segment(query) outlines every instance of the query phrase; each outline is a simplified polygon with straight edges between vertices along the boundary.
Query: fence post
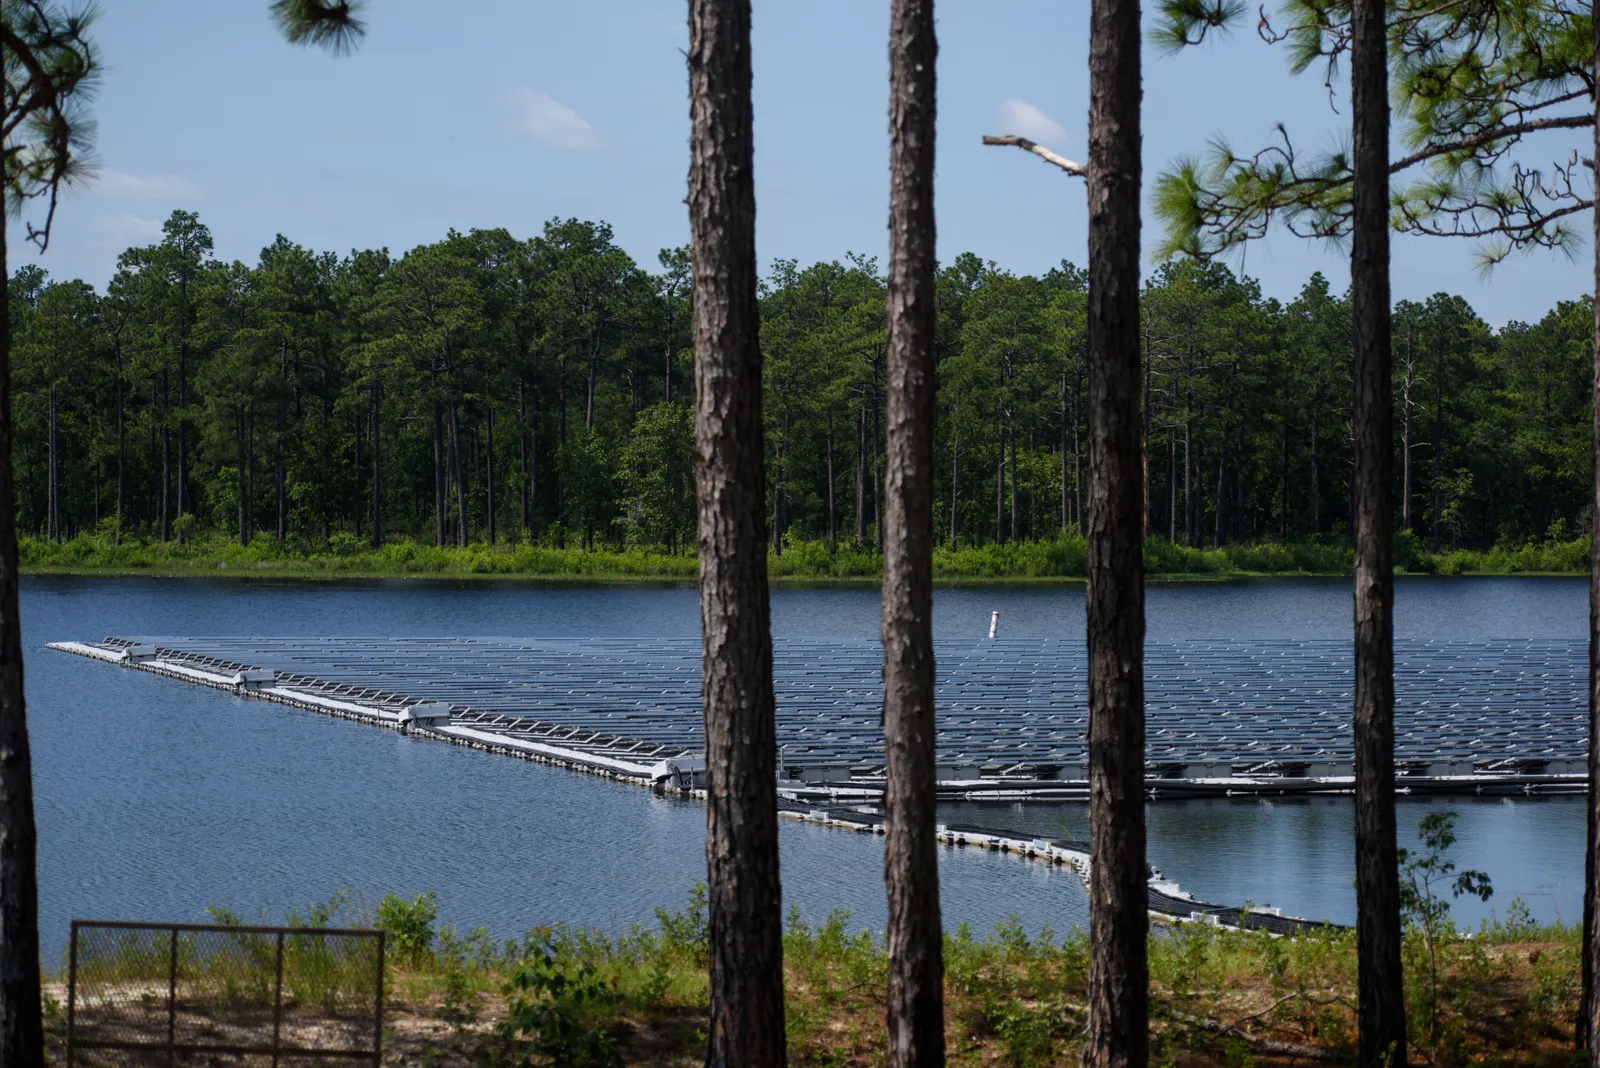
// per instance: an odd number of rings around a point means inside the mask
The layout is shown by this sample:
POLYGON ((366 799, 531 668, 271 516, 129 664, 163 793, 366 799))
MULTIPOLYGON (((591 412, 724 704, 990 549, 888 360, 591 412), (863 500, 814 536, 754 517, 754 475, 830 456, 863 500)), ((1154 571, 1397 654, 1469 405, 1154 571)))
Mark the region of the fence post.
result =
POLYGON ((277 934, 273 1027, 272 1052, 272 1068, 279 1068, 282 1001, 282 988, 285 940, 284 933, 280 930, 277 934))
POLYGON ((79 922, 73 919, 70 929, 66 1050, 67 1068, 72 1068, 75 1054, 74 1043, 76 992, 77 952, 78 948, 79 922))
POLYGON ((175 1058, 176 987, 178 956, 178 931, 175 926, 171 931, 170 942, 169 976, 168 1029, 167 1058, 168 1068, 174 1068, 175 1058))
POLYGON ((385 932, 380 928, 377 933, 377 960, 375 1022, 374 1066, 381 1068, 382 1060, 383 1022, 385 970, 385 932))

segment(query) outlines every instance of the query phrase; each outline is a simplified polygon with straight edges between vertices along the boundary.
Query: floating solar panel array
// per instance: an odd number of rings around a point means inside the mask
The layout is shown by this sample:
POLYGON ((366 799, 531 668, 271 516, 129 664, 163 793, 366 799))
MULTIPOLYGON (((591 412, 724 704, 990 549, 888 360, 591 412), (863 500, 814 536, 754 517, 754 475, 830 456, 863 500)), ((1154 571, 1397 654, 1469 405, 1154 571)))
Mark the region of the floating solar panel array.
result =
MULTIPOLYGON (((359 638, 152 638, 137 640, 203 663, 269 669, 292 684, 385 700, 441 702, 453 707, 456 724, 478 724, 487 730, 602 739, 609 752, 630 747, 641 761, 701 750, 699 639, 359 638)), ((1352 659, 1348 641, 1148 641, 1146 651, 1148 761, 1188 780, 1292 766, 1307 775, 1349 775, 1352 659)), ((1586 750, 1586 648, 1577 640, 1508 640, 1470 642, 1396 641, 1397 761, 1436 776, 1496 769, 1577 772, 1586 750)), ((1081 779, 1086 758, 1085 650, 1078 640, 938 642, 938 751, 944 779, 1010 774, 1041 779, 1081 779)), ((786 766, 818 781, 881 768, 881 646, 875 641, 781 640, 774 647, 777 731, 786 766)))

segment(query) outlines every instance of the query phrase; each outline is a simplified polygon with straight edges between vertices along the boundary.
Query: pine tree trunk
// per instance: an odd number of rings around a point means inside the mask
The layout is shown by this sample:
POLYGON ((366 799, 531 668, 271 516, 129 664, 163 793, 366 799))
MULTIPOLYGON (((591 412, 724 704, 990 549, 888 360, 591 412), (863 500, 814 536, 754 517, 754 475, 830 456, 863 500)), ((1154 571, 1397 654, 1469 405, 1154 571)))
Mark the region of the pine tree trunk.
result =
POLYGON ((776 789, 776 754, 767 566, 763 525, 764 454, 756 266, 749 0, 690 0, 691 160, 689 194, 693 280, 699 552, 704 681, 704 732, 708 778, 709 1016, 706 1057, 707 1068, 772 1068, 786 1064, 776 789))
POLYGON ((1168 436, 1169 453, 1167 473, 1168 485, 1168 505, 1169 509, 1168 522, 1168 539, 1170 544, 1177 544, 1178 488, 1178 482, 1176 460, 1176 433, 1169 427, 1168 436))
POLYGON ((494 465, 494 411, 491 403, 486 409, 485 475, 486 485, 486 536, 488 544, 492 546, 496 543, 494 465))
POLYGON ((529 510, 528 520, 529 529, 536 525, 537 517, 539 474, 539 457, 540 395, 536 385, 532 391, 531 408, 531 429, 529 447, 529 475, 528 488, 529 510))
POLYGON ((1403 467, 1402 490, 1402 530, 1409 531, 1413 529, 1413 516, 1412 512, 1413 496, 1412 432, 1413 418, 1412 390, 1413 386, 1413 367, 1407 365, 1403 391, 1403 402, 1402 463, 1403 467))
POLYGON ((0 386, 0 1064, 32 1067, 44 1064, 36 860, 37 846, 30 750, 25 711, 21 630, 18 602, 18 554, 13 473, 13 432, 10 359, 9 270, 6 261, 4 214, 0 213, 0 386))
POLYGON ((117 445, 116 505, 117 515, 116 536, 119 544, 126 511, 126 445, 124 383, 122 357, 119 341, 116 357, 116 411, 117 445))
POLYGON ((1246 527, 1246 504, 1248 495, 1247 478, 1247 470, 1245 459, 1246 438, 1244 421, 1242 416, 1236 426, 1236 445, 1233 468, 1236 497, 1233 513, 1234 540, 1243 541, 1249 536, 1246 527))
POLYGON ((783 451, 780 445, 775 463, 772 498, 772 513, 770 525, 771 547, 774 555, 781 555, 782 536, 781 513, 781 501, 783 481, 783 451))
MULTIPOLYGON (((1600 519, 1591 519, 1591 563, 1589 609, 1589 726, 1586 858, 1581 999, 1575 1030, 1576 1048, 1589 1051, 1588 1063, 1600 1068, 1600 1043, 1595 1043, 1595 1035, 1600 1032, 1600 997, 1596 990, 1600 975, 1600 839, 1600 519)), ((1591 488, 1592 516, 1600 518, 1600 207, 1593 211, 1594 269, 1592 396, 1592 452, 1595 463, 1591 488)), ((1600 18, 1593 20, 1594 45, 1593 60, 1595 76, 1600 79, 1600 18)), ((1600 92, 1595 97, 1596 120, 1594 139, 1595 160, 1600 161, 1600 92)))
MULTIPOLYGON (((186 341, 180 340, 179 349, 179 367, 178 400, 179 405, 176 504, 176 516, 180 521, 189 509, 186 491, 187 483, 187 367, 186 341)), ((179 545, 183 544, 187 535, 181 521, 177 534, 179 545)), ((187 327, 179 327, 185 331, 187 327)))
POLYGON ((443 456, 442 427, 442 405, 436 398, 433 402, 432 428, 435 536, 436 547, 443 547, 445 535, 445 468, 443 456))
POLYGON ((1143 373, 1143 382, 1141 406, 1141 426, 1140 449, 1142 499, 1141 540, 1148 539, 1150 527, 1150 500, 1151 496, 1150 481, 1149 442, 1151 425, 1150 386, 1150 363, 1146 355, 1147 346, 1141 346, 1141 358, 1143 373))
POLYGON ((57 392, 53 381, 49 387, 48 404, 48 446, 47 469, 47 537, 54 542, 60 542, 59 505, 58 451, 57 416, 57 392))
POLYGON ((451 466, 451 476, 455 484, 457 524, 457 546, 464 549, 470 542, 469 518, 467 507, 458 406, 453 397, 448 406, 449 459, 451 466))
POLYGON ((1142 672, 1144 613, 1141 531, 1139 280, 1140 276, 1140 29, 1138 0, 1092 0, 1090 42, 1090 135, 1088 177, 1089 225, 1090 494, 1086 598, 1089 665, 1090 833, 1090 953, 1087 1032, 1082 1063, 1091 1068, 1143 1068, 1148 1059, 1148 931, 1144 805, 1144 718, 1142 672))
POLYGON ((372 464, 371 490, 372 532, 372 547, 379 550, 384 544, 382 502, 381 425, 381 383, 375 382, 372 388, 371 404, 372 464))
POLYGON ((242 402, 235 405, 236 427, 236 481, 238 500, 238 536, 241 547, 249 544, 248 528, 248 499, 245 482, 246 473, 245 446, 245 421, 244 406, 242 402))
POLYGON ((1359 1060, 1363 1064, 1406 1064, 1406 1030, 1401 950, 1400 897, 1397 862, 1393 751, 1394 741, 1392 507, 1392 392, 1390 332, 1388 153, 1389 101, 1384 0, 1353 0, 1351 70, 1353 134, 1352 297, 1354 323, 1355 565, 1354 594, 1355 677, 1354 718, 1359 1060))
POLYGON ((1435 365, 1435 401, 1433 417, 1433 457, 1431 535, 1431 552, 1440 552, 1441 538, 1442 482, 1442 444, 1444 431, 1443 422, 1443 346, 1436 348, 1435 365))
POLYGON ((1214 516, 1214 543, 1218 548, 1226 544, 1228 527, 1227 506, 1227 429, 1224 425, 1221 436, 1222 443, 1218 455, 1217 480, 1217 495, 1214 516))
POLYGON ((157 508, 161 498, 157 475, 159 470, 157 441, 158 441, 157 427, 159 407, 158 401, 159 397, 157 377, 153 375, 150 380, 150 402, 149 411, 151 415, 149 421, 147 477, 146 481, 147 493, 147 507, 146 518, 152 527, 156 527, 159 523, 157 508))
POLYGON ((165 374, 163 374, 163 397, 162 424, 160 434, 161 458, 160 513, 160 540, 164 544, 168 541, 171 533, 171 512, 169 507, 171 480, 170 460, 171 452, 170 429, 166 421, 167 408, 165 403, 167 396, 165 374))
POLYGON ((872 463, 870 482, 872 498, 872 515, 875 537, 875 548, 880 555, 884 546, 884 527, 882 505, 883 472, 881 450, 883 438, 878 385, 878 369, 874 363, 872 381, 872 463))
POLYGON ((857 412, 857 439, 855 481, 855 541, 858 548, 865 546, 866 452, 865 407, 859 406, 857 412))
POLYGON ((887 413, 882 610, 885 758, 885 871, 888 899, 887 1064, 892 1068, 944 1065, 943 973, 936 831, 934 656, 932 636, 932 583, 935 399, 935 225, 934 196, 936 43, 933 0, 894 0, 891 10, 890 53, 891 202, 887 326, 887 413))
POLYGON ((1009 450, 1009 477, 1010 537, 1013 543, 1020 542, 1020 525, 1019 521, 1016 435, 1014 425, 1009 425, 1007 432, 1007 438, 1009 450))
POLYGON ((1086 519, 1083 500, 1082 459, 1082 424, 1080 406, 1080 376, 1074 376, 1073 389, 1073 459, 1074 509, 1078 531, 1081 535, 1086 531, 1086 519))
POLYGON ((518 437, 520 516, 521 531, 526 532, 531 527, 529 503, 528 442, 525 384, 518 382, 518 437))
MULTIPOLYGON (((275 462, 276 534, 280 544, 286 541, 287 527, 287 498, 285 465, 286 401, 280 389, 277 406, 276 419, 275 462)), ((287 384, 288 372, 286 344, 280 350, 280 374, 283 384, 287 384)))
POLYGON ((1287 417, 1280 425, 1280 475, 1279 498, 1280 502, 1279 531, 1280 538, 1287 539, 1288 513, 1289 507, 1288 503, 1289 461, 1287 417))
POLYGON ((1067 433, 1068 417, 1067 377, 1063 373, 1061 385, 1061 403, 1060 416, 1061 422, 1060 443, 1060 523, 1062 538, 1066 536, 1070 519, 1069 504, 1067 433))
POLYGON ((1005 539, 1003 505, 1004 497, 1004 441, 1002 436, 1000 443, 999 457, 996 468, 995 521, 995 529, 994 540, 997 545, 1004 544, 1005 539))
POLYGON ((827 411, 826 426, 826 460, 828 540, 830 551, 836 546, 837 534, 836 495, 836 480, 834 458, 834 434, 833 413, 831 408, 827 411))
POLYGON ((1320 421, 1321 386, 1314 391, 1311 415, 1311 450, 1310 495, 1311 524, 1313 534, 1322 534, 1320 476, 1321 472, 1320 421))
POLYGON ((247 461, 248 467, 247 490, 247 537, 253 541, 254 525, 254 508, 255 504, 254 483, 255 456, 254 443, 254 406, 253 401, 247 407, 247 461))
POLYGON ((951 472, 951 497, 949 531, 950 546, 953 550, 957 546, 958 532, 959 474, 959 429, 952 435, 951 472))

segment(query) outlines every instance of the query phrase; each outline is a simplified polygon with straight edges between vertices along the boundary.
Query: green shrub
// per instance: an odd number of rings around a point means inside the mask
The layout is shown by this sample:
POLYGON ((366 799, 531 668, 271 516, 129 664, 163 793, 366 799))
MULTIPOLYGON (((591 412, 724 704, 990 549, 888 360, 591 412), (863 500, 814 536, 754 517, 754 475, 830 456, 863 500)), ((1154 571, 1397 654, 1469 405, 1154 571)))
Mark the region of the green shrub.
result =
POLYGON ((434 924, 437 918, 437 900, 435 894, 430 891, 418 895, 408 901, 392 893, 385 894, 376 907, 376 923, 385 933, 390 950, 398 961, 410 965, 418 965, 431 957, 435 935, 434 924))
POLYGON ((591 962, 558 955, 548 937, 535 944, 506 987, 508 1002, 506 1018, 497 1030, 516 1064, 529 1065, 535 1053, 551 1058, 556 1064, 576 1068, 620 1068, 623 1062, 607 1018, 607 1009, 618 1001, 615 980, 605 980, 591 962))

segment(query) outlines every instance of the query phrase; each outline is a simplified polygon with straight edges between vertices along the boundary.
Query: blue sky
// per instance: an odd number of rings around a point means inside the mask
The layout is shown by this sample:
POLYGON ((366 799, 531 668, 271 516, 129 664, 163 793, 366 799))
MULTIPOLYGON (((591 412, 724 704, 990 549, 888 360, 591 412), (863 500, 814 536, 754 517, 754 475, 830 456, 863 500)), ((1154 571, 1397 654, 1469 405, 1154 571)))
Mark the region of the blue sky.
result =
MULTIPOLYGON (((386 246, 396 254, 455 229, 503 226, 524 237, 555 216, 605 220, 638 261, 653 268, 657 249, 686 242, 687 140, 685 0, 470 0, 460 3, 384 0, 368 5, 369 36, 353 56, 337 57, 284 45, 266 19, 267 0, 142 0, 107 3, 97 34, 108 68, 96 106, 100 179, 64 202, 44 265, 56 277, 80 277, 103 287, 122 248, 158 239, 160 222, 174 207, 196 210, 213 231, 218 256, 249 261, 278 233, 322 251, 386 246)), ((984 133, 1027 133, 1072 158, 1083 159, 1087 110, 1087 4, 1056 0, 942 0, 937 209, 941 258, 969 250, 1021 273, 1086 258, 1083 185, 1019 150, 981 146, 984 133)), ((758 254, 811 261, 857 252, 881 257, 886 247, 886 0, 755 0, 758 254)), ((1258 146, 1281 120, 1302 144, 1332 145, 1349 117, 1332 112, 1320 75, 1289 76, 1283 55, 1246 30, 1175 58, 1145 50, 1145 160, 1146 180, 1219 134, 1241 149, 1258 146)), ((1539 317, 1553 302, 1588 292, 1587 247, 1576 262, 1551 254, 1513 257, 1485 281, 1473 272, 1469 242, 1401 239, 1395 247, 1394 296, 1417 299, 1443 289, 1463 294, 1491 323, 1539 317)), ((1290 299, 1314 269, 1344 285, 1348 267, 1341 251, 1280 235, 1250 247, 1244 266, 1269 295, 1290 299)), ((1539 155, 1564 157, 1569 144, 1551 142, 1539 155)), ((1146 260, 1157 235, 1147 213, 1146 260)))

